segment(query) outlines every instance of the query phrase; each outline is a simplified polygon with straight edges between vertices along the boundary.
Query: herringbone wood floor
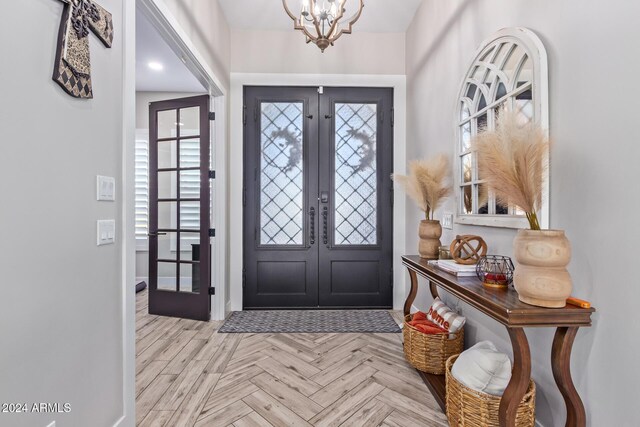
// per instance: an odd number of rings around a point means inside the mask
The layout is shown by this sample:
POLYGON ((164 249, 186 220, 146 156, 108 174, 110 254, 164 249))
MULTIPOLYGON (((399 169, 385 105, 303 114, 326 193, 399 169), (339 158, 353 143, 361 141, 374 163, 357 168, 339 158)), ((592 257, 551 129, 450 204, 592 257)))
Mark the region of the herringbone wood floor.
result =
POLYGON ((446 418, 417 374, 403 358, 400 334, 217 334, 221 322, 202 322, 149 315, 147 311, 147 291, 137 294, 136 349, 136 421, 139 426, 212 426, 216 427, 279 426, 447 426, 446 418))

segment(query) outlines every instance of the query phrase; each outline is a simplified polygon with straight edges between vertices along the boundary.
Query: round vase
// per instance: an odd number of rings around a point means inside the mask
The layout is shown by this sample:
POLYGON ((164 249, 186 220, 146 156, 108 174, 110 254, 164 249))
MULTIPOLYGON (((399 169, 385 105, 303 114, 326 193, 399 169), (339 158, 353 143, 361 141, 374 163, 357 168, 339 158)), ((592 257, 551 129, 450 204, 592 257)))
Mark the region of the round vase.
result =
POLYGON ((435 220, 421 220, 419 227, 419 246, 418 250, 421 258, 431 260, 439 258, 439 249, 441 245, 440 238, 442 234, 442 228, 439 221, 435 220))
POLYGON ((519 230, 514 242, 514 253, 517 264, 514 272, 513 283, 521 301, 531 305, 552 308, 563 308, 566 304, 566 299, 570 296, 572 288, 572 280, 566 268, 571 258, 571 246, 563 230, 519 230))

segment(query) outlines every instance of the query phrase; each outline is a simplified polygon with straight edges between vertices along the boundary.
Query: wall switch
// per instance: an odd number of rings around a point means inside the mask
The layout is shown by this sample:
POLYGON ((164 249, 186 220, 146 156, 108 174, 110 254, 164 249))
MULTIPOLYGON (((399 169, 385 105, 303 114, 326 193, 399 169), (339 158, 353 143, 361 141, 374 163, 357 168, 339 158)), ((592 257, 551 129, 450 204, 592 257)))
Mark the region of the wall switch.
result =
POLYGON ((443 228, 448 229, 452 229, 453 227, 453 215, 454 214, 445 212, 442 218, 442 222, 441 224, 443 228))
POLYGON ((97 220, 97 246, 112 244, 116 243, 115 242, 115 220, 97 220))
POLYGON ((97 201, 115 201, 115 178, 111 177, 97 175, 97 201))

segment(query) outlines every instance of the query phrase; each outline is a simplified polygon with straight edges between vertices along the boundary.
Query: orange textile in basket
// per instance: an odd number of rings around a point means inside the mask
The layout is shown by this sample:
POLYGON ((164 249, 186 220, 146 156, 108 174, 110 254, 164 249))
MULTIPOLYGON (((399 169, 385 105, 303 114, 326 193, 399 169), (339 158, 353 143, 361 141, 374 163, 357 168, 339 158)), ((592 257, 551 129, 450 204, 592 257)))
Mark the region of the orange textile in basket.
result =
POLYGON ((426 313, 419 311, 418 311, 412 315, 412 321, 416 321, 425 320, 427 319, 427 317, 426 313))
POLYGON ((448 331, 445 329, 430 321, 425 319, 426 320, 420 320, 416 321, 412 320, 412 321, 408 323, 419 331, 426 334, 440 334, 448 331))

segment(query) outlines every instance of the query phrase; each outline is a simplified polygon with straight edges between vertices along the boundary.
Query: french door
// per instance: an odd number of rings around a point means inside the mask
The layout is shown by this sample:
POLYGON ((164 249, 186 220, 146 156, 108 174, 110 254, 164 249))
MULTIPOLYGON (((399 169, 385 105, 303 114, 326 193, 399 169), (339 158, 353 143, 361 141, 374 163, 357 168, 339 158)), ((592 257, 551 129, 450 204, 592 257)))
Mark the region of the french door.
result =
POLYGON ((150 103, 149 111, 149 313, 208 321, 210 317, 210 238, 209 234, 210 196, 210 141, 209 96, 205 95, 150 103))
POLYGON ((390 178, 393 160, 393 90, 384 88, 335 88, 245 87, 244 153, 243 302, 245 308, 392 307, 392 188, 390 178))

